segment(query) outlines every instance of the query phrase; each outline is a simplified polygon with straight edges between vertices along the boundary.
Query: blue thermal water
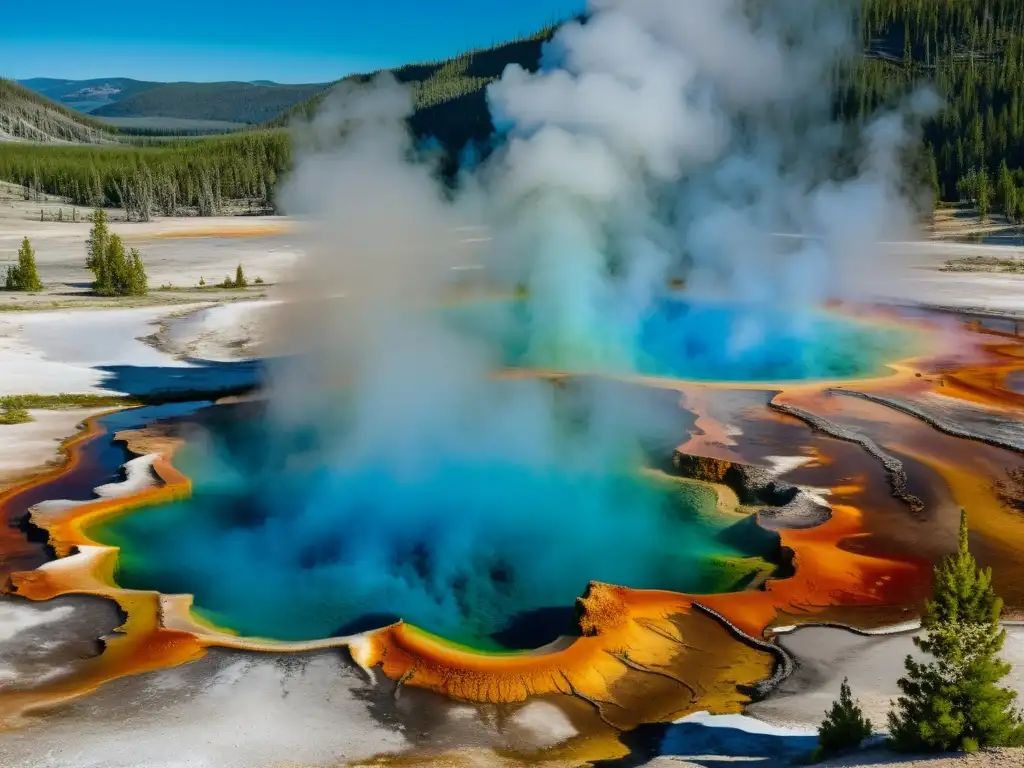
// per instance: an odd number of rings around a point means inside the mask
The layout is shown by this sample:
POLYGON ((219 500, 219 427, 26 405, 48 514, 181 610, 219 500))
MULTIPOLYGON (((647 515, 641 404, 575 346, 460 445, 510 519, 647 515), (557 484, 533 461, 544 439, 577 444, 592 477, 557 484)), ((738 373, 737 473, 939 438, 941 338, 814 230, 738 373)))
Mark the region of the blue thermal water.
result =
POLYGON ((778 539, 754 527, 738 537, 717 518, 713 493, 703 488, 645 479, 631 473, 592 473, 582 469, 440 457, 423 478, 405 483, 385 466, 342 468, 323 463, 321 454, 307 466, 290 451, 288 462, 266 462, 268 433, 257 420, 232 424, 209 444, 187 448, 177 462, 194 480, 194 496, 189 500, 137 511, 89 531, 92 538, 121 547, 116 580, 125 587, 194 594, 198 614, 242 634, 290 640, 319 638, 379 627, 400 618, 447 639, 483 650, 536 647, 570 631, 573 604, 591 579, 634 587, 699 592, 732 590, 767 563, 757 558, 774 556, 778 539))
MULTIPOLYGON (((519 396, 498 397, 492 380, 468 383, 445 371, 444 361, 415 360, 391 373, 414 380, 414 387, 394 390, 392 378, 355 392, 338 421, 306 404, 301 428, 287 435, 265 418, 228 419, 178 459, 194 483, 194 498, 125 515, 92 532, 97 539, 121 547, 117 579, 125 587, 194 594, 198 613, 241 634, 286 639, 309 639, 356 632, 403 619, 441 637, 484 650, 536 647, 569 629, 572 606, 591 579, 627 586, 700 593, 736 589, 775 554, 778 540, 754 526, 725 529, 711 492, 641 475, 639 447, 653 423, 665 429, 670 447, 684 439, 686 428, 670 422, 679 405, 646 414, 619 391, 601 393, 600 380, 588 380, 593 391, 550 398, 550 384, 518 382, 519 396)), ((765 306, 700 304, 665 298, 636 323, 615 312, 591 314, 597 324, 562 332, 527 302, 481 302, 446 308, 443 320, 453 330, 501 353, 499 363, 560 369, 629 372, 704 380, 757 382, 854 377, 881 373, 885 362, 907 355, 916 343, 913 334, 817 311, 795 312, 765 306)))
POLYGON ((703 303, 668 297, 660 301, 633 326, 616 321, 613 313, 608 313, 608 327, 595 330, 589 339, 570 348, 537 343, 537 328, 547 322, 534 316, 529 302, 497 301, 467 303, 447 309, 447 316, 452 325, 502 348, 506 365, 601 372, 631 373, 703 381, 738 382, 769 382, 855 378, 883 374, 887 363, 911 355, 921 342, 913 330, 870 323, 815 309, 796 311, 777 306, 703 303))

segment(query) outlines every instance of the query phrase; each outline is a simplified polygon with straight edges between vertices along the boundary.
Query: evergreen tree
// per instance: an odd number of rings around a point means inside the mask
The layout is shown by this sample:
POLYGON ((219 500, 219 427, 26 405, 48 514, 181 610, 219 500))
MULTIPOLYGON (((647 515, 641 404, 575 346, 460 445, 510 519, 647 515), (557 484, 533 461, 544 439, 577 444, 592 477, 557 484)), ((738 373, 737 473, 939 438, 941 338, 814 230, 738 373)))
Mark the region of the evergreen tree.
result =
POLYGON ((916 662, 909 654, 905 661, 907 676, 898 680, 902 693, 888 717, 892 746, 903 751, 973 751, 979 748, 1024 744, 1024 724, 1013 706, 1017 694, 1010 689, 998 687, 998 682, 1008 674, 1011 666, 997 658, 1007 636, 998 623, 1003 604, 991 587, 991 569, 980 570, 969 551, 966 514, 962 512, 958 550, 935 569, 933 598, 926 603, 922 620, 923 636, 913 639, 918 648, 932 657, 932 661, 916 662))
POLYGON ((1016 204, 1017 188, 1009 169, 1005 159, 1001 162, 998 184, 998 198, 1001 209, 1008 219, 1012 222, 1016 214, 1016 204))
POLYGON ((243 270, 242 264, 240 262, 237 267, 234 282, 233 284, 235 288, 247 288, 248 282, 243 270))
POLYGON ((930 144, 926 146, 924 161, 924 168, 925 182, 932 196, 932 201, 933 207, 937 205, 941 198, 941 189, 938 172, 938 168, 934 151, 930 144))
POLYGON ((93 223, 87 243, 86 267, 95 273, 99 264, 107 252, 108 242, 110 237, 106 212, 101 209, 96 209, 93 214, 92 219, 93 223))
POLYGON ((139 296, 148 294, 148 279, 140 253, 137 248, 132 248, 129 255, 128 266, 129 277, 127 288, 127 295, 132 295, 139 296))
POLYGON ((28 238, 25 236, 19 250, 17 272, 17 290, 28 291, 42 291, 43 286, 39 277, 34 252, 28 238))
POLYGON ((105 296, 132 296, 145 295, 148 291, 148 283, 144 265, 139 251, 134 248, 127 254, 121 237, 108 231, 106 215, 103 211, 97 211, 93 218, 94 223, 89 237, 87 263, 95 275, 94 289, 97 294, 105 296))
POLYGON ((977 199, 978 179, 977 174, 973 169, 957 181, 957 193, 960 201, 965 202, 976 203, 977 199))
POLYGON ((991 197, 991 186, 987 170, 982 168, 977 172, 976 183, 976 193, 977 199, 976 203, 981 221, 987 221, 991 197))
POLYGON ((853 699, 848 679, 844 679, 840 691, 840 697, 831 707, 818 729, 819 744, 815 753, 815 759, 823 759, 843 751, 858 748, 864 740, 870 736, 872 731, 871 721, 865 718, 859 706, 853 699))
POLYGON ((108 295, 115 295, 119 296, 128 295, 128 286, 130 282, 129 266, 123 242, 117 234, 111 234, 108 244, 106 256, 106 267, 110 281, 109 287, 110 291, 108 295))
POLYGON ((6 290, 25 291, 39 291, 44 289, 39 277, 35 260, 35 255, 27 236, 23 241, 19 249, 17 265, 8 267, 5 283, 6 290))

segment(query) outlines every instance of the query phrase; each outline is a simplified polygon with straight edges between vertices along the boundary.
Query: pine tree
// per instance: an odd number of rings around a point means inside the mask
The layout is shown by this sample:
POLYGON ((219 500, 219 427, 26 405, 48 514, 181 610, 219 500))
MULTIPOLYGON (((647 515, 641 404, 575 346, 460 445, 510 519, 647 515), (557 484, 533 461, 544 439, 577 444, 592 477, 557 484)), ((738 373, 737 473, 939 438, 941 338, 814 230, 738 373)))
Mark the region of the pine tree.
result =
POLYGON ((17 290, 28 291, 42 291, 43 286, 39 277, 35 259, 35 255, 29 240, 25 236, 19 250, 17 272, 17 290))
POLYGON ((118 235, 112 234, 109 238, 106 255, 105 264, 109 280, 108 291, 103 295, 111 295, 120 296, 129 295, 130 280, 129 265, 125 252, 123 241, 118 235))
POLYGON ((128 266, 129 278, 127 295, 132 295, 137 296, 146 295, 148 291, 148 280, 140 253, 137 248, 132 248, 129 253, 128 266))
POLYGON ((248 282, 243 270, 242 264, 240 262, 237 267, 234 282, 233 284, 235 288, 247 288, 248 282))
POLYGON ((93 223, 87 243, 87 250, 86 267, 95 273, 107 250, 108 242, 110 237, 106 212, 101 209, 96 209, 93 214, 92 219, 93 223))
POLYGON ((840 689, 840 697, 831 707, 818 729, 819 744, 815 754, 815 759, 822 759, 846 750, 856 749, 872 734, 871 721, 865 718, 859 706, 853 699, 848 679, 844 679, 840 689))
POLYGON ((962 512, 958 550, 935 569, 933 598, 926 603, 922 620, 923 636, 914 639, 915 645, 934 660, 916 663, 909 654, 905 661, 907 676, 898 680, 902 693, 888 719, 892 745, 902 751, 973 751, 979 748, 1024 744, 1024 723, 1013 705, 1017 694, 1010 689, 998 687, 998 682, 1008 674, 1011 666, 998 659, 1007 634, 998 626, 1002 603, 991 587, 991 569, 980 570, 969 551, 966 514, 962 512))
POLYGON ((17 291, 39 291, 44 288, 39 277, 35 260, 35 255, 27 236, 23 241, 19 249, 17 265, 8 267, 5 282, 5 289, 17 291))
POLYGON ((1017 189, 1005 159, 1001 162, 998 184, 998 197, 1001 209, 1008 219, 1012 222, 1016 214, 1016 203, 1017 189))
POLYGON ((977 206, 981 220, 986 221, 988 216, 991 194, 991 186, 988 174, 986 168, 982 168, 978 171, 976 184, 977 206))
POLYGON ((100 295, 113 295, 113 286, 110 272, 108 265, 106 253, 105 252, 96 257, 93 261, 93 265, 94 281, 93 288, 96 293, 100 295))
POLYGON ((925 153, 924 164, 925 182, 932 195, 933 206, 937 206, 941 198, 941 188, 939 180, 937 163, 932 145, 927 144, 925 153))
POLYGON ((967 202, 976 203, 977 199, 977 186, 978 182, 977 173, 972 170, 959 179, 956 186, 959 199, 962 202, 967 202))

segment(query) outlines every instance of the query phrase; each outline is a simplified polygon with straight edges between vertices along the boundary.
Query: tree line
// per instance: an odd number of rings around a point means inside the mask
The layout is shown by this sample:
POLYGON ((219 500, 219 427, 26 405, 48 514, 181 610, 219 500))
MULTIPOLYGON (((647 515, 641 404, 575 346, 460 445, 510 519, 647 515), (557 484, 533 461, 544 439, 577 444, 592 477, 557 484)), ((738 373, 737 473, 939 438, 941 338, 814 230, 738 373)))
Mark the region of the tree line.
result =
POLYGON ((1015 222, 1024 221, 1024 4, 1017 0, 862 0, 862 32, 865 56, 840 86, 837 106, 840 116, 853 121, 863 120, 879 107, 890 104, 922 84, 931 84, 944 101, 943 109, 925 127, 922 167, 926 184, 939 200, 973 202, 984 216, 996 209, 1015 222))
POLYGON ((291 150, 287 134, 280 131, 255 131, 200 139, 178 139, 138 146, 113 145, 99 146, 0 143, 0 177, 24 186, 27 199, 39 192, 63 196, 73 204, 94 207, 122 207, 131 218, 145 220, 156 214, 171 216, 193 213, 206 216, 219 214, 227 200, 251 200, 264 207, 271 208, 273 191, 278 179, 290 165, 291 150))
MULTIPOLYGON (((916 181, 931 188, 937 200, 975 202, 984 213, 996 209, 1016 221, 1024 220, 1024 4, 1018 0, 861 0, 859 22, 864 56, 835 72, 835 112, 840 119, 855 124, 869 119, 879 108, 895 103, 921 84, 931 84, 944 100, 944 108, 926 126, 923 146, 907 159, 916 181)), ((292 149, 288 133, 280 129, 292 119, 312 116, 326 91, 265 124, 264 129, 198 139, 140 140, 138 145, 81 147, 0 144, 0 177, 24 185, 27 190, 62 195, 79 205, 125 207, 133 218, 188 213, 210 216, 219 212, 227 200, 248 200, 270 210, 275 186, 291 165, 292 149)), ((445 152, 444 172, 453 175, 465 147, 471 143, 485 153, 494 130, 483 89, 511 62, 532 70, 539 66, 543 44, 555 31, 549 27, 536 35, 436 63, 406 66, 392 71, 396 78, 413 86, 417 109, 409 123, 419 138, 435 137, 445 152)), ((344 81, 364 82, 369 76, 355 76, 344 81)))

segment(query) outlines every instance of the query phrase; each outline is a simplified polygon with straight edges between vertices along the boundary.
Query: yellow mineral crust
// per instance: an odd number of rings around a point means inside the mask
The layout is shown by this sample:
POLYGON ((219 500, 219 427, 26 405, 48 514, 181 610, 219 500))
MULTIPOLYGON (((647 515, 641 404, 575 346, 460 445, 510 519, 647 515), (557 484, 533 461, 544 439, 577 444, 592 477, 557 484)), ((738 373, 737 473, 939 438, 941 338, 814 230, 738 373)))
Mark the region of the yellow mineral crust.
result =
POLYGON ((524 654, 480 654, 458 648, 404 623, 350 638, 334 638, 314 643, 289 643, 239 637, 197 621, 191 610, 191 596, 120 589, 113 579, 118 549, 92 542, 85 533, 92 524, 143 506, 188 496, 191 482, 170 463, 177 442, 141 443, 142 435, 124 435, 131 449, 160 448, 162 452, 152 466, 161 483, 129 498, 105 499, 38 516, 37 522, 46 527, 60 558, 34 571, 13 574, 12 582, 17 594, 39 602, 64 594, 92 594, 114 599, 129 617, 107 643, 104 653, 71 679, 0 699, 0 716, 9 724, 31 709, 85 693, 114 678, 195 660, 211 645, 258 650, 294 651, 347 645, 355 661, 367 668, 379 664, 385 673, 400 683, 422 687, 460 699, 481 702, 518 702, 533 694, 556 693, 575 695, 595 705, 606 722, 620 728, 675 717, 697 709, 737 712, 748 698, 737 690, 771 674, 772 655, 733 640, 721 622, 694 610, 685 596, 669 592, 639 591, 594 583, 579 601, 581 636, 554 650, 524 654))
POLYGON ((656 590, 643 591, 593 582, 578 601, 579 636, 528 654, 480 654, 455 646, 403 622, 351 638, 335 638, 316 643, 287 643, 239 637, 197 621, 190 609, 191 597, 119 589, 113 579, 117 550, 89 540, 85 532, 91 524, 137 507, 181 498, 190 492, 190 483, 169 461, 176 444, 165 443, 153 466, 162 484, 125 499, 103 499, 47 515, 42 520, 61 559, 11 578, 18 593, 33 600, 46 600, 62 594, 95 594, 115 599, 129 617, 102 655, 72 679, 3 699, 0 712, 9 718, 25 710, 84 693, 110 679, 190 661, 212 645, 258 650, 301 650, 347 645, 354 660, 366 668, 378 665, 399 684, 418 686, 458 699, 479 702, 519 702, 532 695, 562 693, 591 702, 605 722, 618 728, 673 719, 692 711, 737 712, 747 702, 746 687, 771 676, 773 655, 738 638, 722 621, 694 607, 695 600, 712 608, 744 633, 757 637, 783 607, 815 614, 838 601, 874 604, 904 597, 907 582, 919 580, 918 564, 874 558, 838 550, 838 541, 861 533, 859 511, 838 509, 829 523, 811 530, 781 532, 782 543, 796 552, 796 576, 783 580, 769 580, 766 590, 696 597, 656 590))
POLYGON ((671 719, 699 709, 736 713, 749 698, 737 689, 771 676, 772 655, 735 640, 721 622, 694 609, 690 600, 678 593, 629 589, 593 582, 578 602, 579 622, 583 635, 561 649, 531 654, 481 654, 455 648, 403 622, 367 635, 364 641, 351 645, 352 658, 365 667, 380 665, 385 674, 403 684, 427 688, 458 699, 485 702, 518 702, 534 695, 554 693, 572 694, 594 704, 608 723, 620 728, 671 719))

